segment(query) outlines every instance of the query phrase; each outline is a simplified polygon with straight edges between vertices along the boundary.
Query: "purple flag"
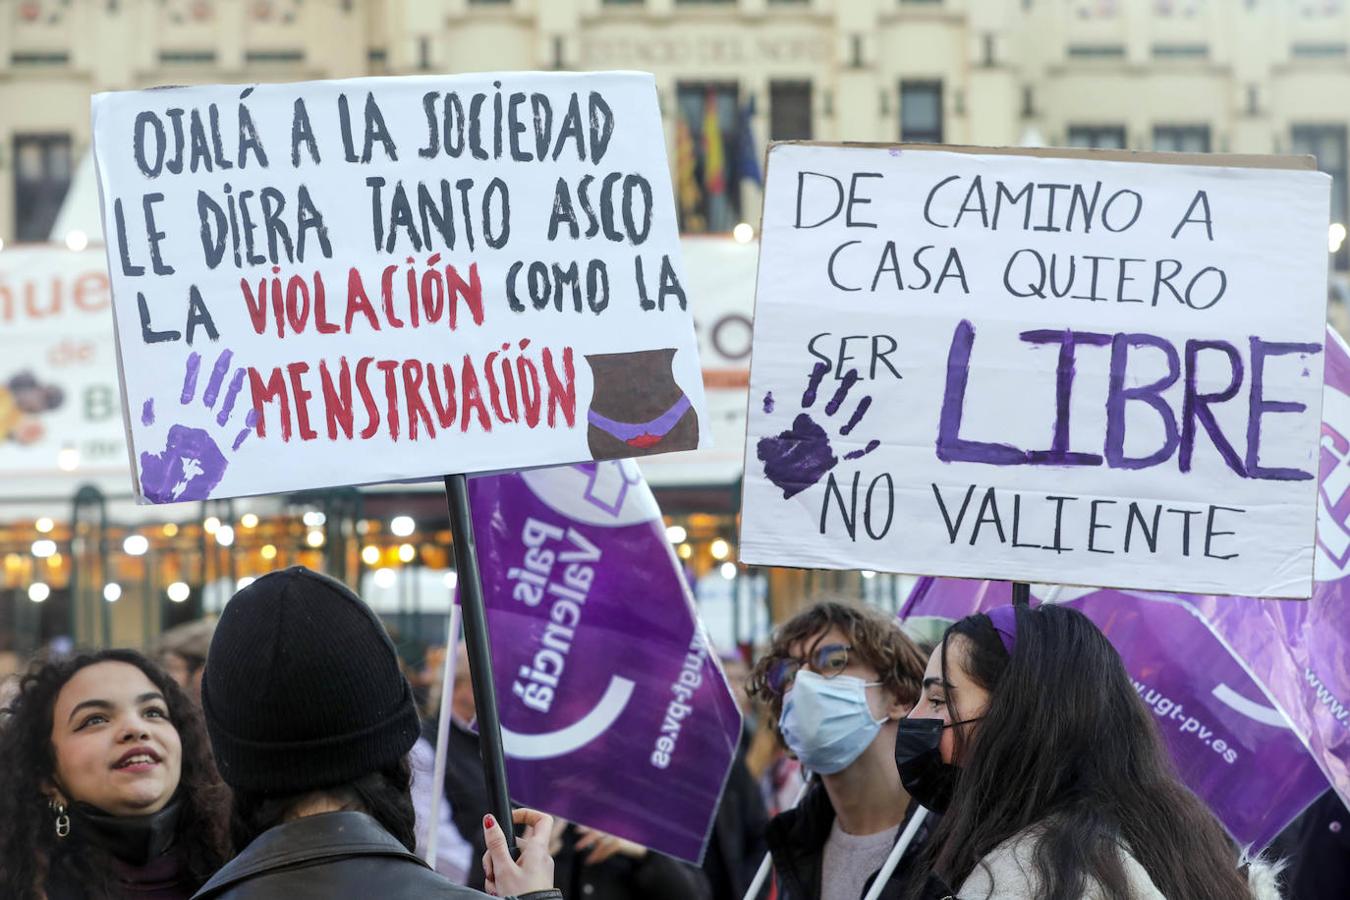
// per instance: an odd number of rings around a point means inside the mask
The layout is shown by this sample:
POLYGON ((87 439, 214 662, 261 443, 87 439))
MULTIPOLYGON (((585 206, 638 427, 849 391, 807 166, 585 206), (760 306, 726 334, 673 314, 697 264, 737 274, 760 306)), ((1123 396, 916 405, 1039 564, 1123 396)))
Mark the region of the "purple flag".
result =
MULTIPOLYGON (((1154 715, 1184 783, 1207 803, 1239 843, 1262 849, 1327 786, 1326 779, 1282 715, 1270 706, 1260 688, 1199 617, 1184 602, 1166 595, 1099 590, 1065 601, 1091 618, 1118 650, 1141 698, 1154 715)), ((935 616, 952 619, 1011 602, 1010 583, 926 578, 919 583, 901 614, 905 616, 935 616)))
POLYGON ((655 499, 634 463, 621 460, 474 478, 468 483, 492 647, 494 670, 512 799, 691 862, 700 861, 740 734, 741 716, 695 612, 690 594, 671 550, 655 499))
POLYGON ((1309 601, 1282 601, 1227 597, 1193 597, 1189 599, 1252 674, 1263 684, 1344 800, 1350 804, 1350 492, 1350 351, 1336 333, 1328 328, 1319 471, 1320 483, 1314 595, 1309 601))

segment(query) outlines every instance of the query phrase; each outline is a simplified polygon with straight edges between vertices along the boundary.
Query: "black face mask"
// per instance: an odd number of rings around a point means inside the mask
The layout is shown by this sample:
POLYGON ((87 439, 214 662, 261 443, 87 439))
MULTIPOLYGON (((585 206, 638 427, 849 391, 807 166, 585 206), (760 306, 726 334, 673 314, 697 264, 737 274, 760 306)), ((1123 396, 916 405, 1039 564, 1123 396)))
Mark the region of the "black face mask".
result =
POLYGON ((974 719, 948 724, 937 718, 905 718, 900 720, 896 742, 895 757, 902 784, 909 795, 930 811, 941 814, 949 807, 959 770, 958 766, 943 762, 940 750, 941 733, 946 728, 979 720, 974 719))

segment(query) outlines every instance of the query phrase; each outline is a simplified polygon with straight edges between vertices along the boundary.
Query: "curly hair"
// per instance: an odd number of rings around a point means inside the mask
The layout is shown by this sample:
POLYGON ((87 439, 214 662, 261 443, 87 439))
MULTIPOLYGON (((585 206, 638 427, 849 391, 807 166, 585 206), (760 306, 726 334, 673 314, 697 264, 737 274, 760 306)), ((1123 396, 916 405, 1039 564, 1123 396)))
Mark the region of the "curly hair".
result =
POLYGON ((768 685, 769 670, 777 660, 789 655, 789 648, 794 644, 821 637, 834 627, 846 635, 855 655, 878 673, 881 684, 899 703, 911 706, 918 701, 927 660, 901 628, 897 620, 870 606, 827 600, 813 604, 787 621, 774 632, 769 650, 755 663, 746 689, 751 696, 768 704, 775 727, 782 710, 782 697, 768 685))
POLYGON ((108 878, 112 869, 110 855, 96 847, 81 843, 78 848, 56 838, 44 786, 53 777, 56 763, 51 738, 54 705, 62 688, 79 670, 102 662, 120 662, 138 667, 165 697, 170 719, 180 736, 183 764, 177 796, 182 806, 174 845, 182 849, 185 867, 198 887, 228 859, 226 816, 228 796, 215 768, 200 711, 169 675, 137 651, 113 648, 58 660, 36 660, 19 683, 18 694, 0 714, 0 844, 0 896, 22 900, 45 900, 49 877, 56 876, 83 885, 88 898, 100 900, 117 896, 108 878))

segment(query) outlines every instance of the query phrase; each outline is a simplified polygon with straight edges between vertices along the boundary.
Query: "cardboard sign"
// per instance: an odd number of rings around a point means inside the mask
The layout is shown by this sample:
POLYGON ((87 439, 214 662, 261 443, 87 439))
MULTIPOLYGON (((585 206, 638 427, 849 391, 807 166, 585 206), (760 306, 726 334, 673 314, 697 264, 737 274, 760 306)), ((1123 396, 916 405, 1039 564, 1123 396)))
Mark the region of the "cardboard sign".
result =
POLYGON ((97 95, 93 101, 94 137, 118 338, 123 397, 138 497, 153 504, 650 454, 698 447, 706 433, 700 370, 678 250, 676 222, 654 82, 649 74, 503 74, 183 88, 97 95))
POLYGON ((1327 269, 1329 177, 1277 160, 1229 159, 1225 165, 1195 164, 1196 157, 1136 158, 786 144, 771 149, 757 291, 741 551, 745 562, 1282 597, 1311 594, 1327 269))

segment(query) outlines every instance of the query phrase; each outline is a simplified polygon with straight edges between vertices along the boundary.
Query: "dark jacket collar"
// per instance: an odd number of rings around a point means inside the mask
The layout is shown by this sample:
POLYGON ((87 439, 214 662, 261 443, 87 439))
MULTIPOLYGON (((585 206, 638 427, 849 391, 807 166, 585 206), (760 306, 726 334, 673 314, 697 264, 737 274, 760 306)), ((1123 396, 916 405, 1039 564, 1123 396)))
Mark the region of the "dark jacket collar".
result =
POLYGON ((334 812, 300 818, 270 829, 258 837, 205 884, 198 894, 206 894, 270 870, 317 862, 325 859, 358 855, 400 857, 426 867, 425 862, 405 847, 367 814, 359 812, 334 812))
MULTIPOLYGON (((782 812, 770 821, 766 834, 766 840, 773 859, 773 865, 783 886, 783 896, 792 900, 806 900, 820 896, 821 868, 824 846, 831 832, 836 815, 823 784, 816 777, 796 807, 782 812)), ((935 819, 932 815, 920 828, 890 879, 895 882, 904 874, 925 842, 935 819)), ((897 839, 919 806, 911 801, 896 834, 897 839)))
POLYGON ((132 867, 143 866, 166 853, 174 842, 182 803, 176 796, 170 803, 154 814, 135 816, 116 816, 106 813, 94 806, 80 802, 73 803, 69 812, 73 827, 72 833, 106 851, 116 859, 132 867))

